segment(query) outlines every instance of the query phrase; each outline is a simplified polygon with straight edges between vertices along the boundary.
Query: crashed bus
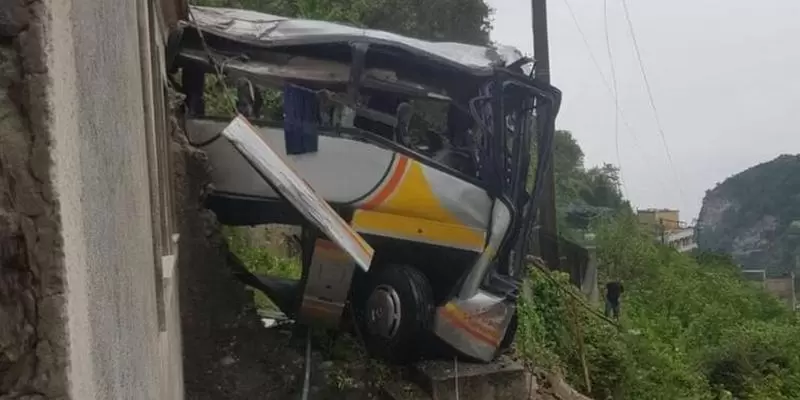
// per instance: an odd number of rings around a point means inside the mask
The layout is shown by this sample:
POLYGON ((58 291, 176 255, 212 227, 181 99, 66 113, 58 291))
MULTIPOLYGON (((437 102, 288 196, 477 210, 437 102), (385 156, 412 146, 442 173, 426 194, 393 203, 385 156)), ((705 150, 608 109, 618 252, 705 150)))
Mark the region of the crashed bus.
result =
POLYGON ((560 91, 532 77, 533 61, 511 48, 422 41, 390 33, 319 21, 287 18, 239 9, 191 7, 191 17, 171 36, 167 51, 171 71, 181 76, 176 84, 185 96, 186 132, 192 144, 207 153, 213 187, 206 204, 225 225, 286 224, 300 226, 302 276, 298 281, 269 276, 247 276, 242 279, 271 298, 289 317, 307 324, 336 329, 353 322, 371 354, 396 361, 410 360, 426 342, 443 342, 463 356, 488 363, 509 345, 516 329, 516 307, 523 262, 536 221, 542 176, 552 163, 545 157, 531 157, 532 149, 552 146, 554 120, 560 104, 560 91), (227 82, 236 99, 239 128, 252 131, 236 140, 230 120, 207 116, 207 81, 216 76, 227 82), (265 89, 280 94, 282 121, 263 120, 265 89), (415 120, 438 116, 439 129, 413 127, 415 120), (318 195, 324 204, 296 200, 318 195), (354 252, 369 250, 359 263, 354 252), (336 218, 319 217, 333 212, 336 218))

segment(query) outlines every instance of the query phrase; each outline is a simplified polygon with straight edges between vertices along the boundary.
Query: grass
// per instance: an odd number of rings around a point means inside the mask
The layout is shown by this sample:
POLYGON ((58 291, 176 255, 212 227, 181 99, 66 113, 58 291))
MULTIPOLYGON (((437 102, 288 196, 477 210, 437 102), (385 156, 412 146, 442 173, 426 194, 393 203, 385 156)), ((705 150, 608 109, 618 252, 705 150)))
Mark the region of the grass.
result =
MULTIPOLYGON (((300 279, 301 269, 300 261, 295 258, 276 256, 275 245, 272 245, 266 235, 254 239, 249 233, 247 227, 225 227, 223 231, 230 249, 244 264, 249 271, 255 274, 277 276, 292 279, 300 279)), ((260 291, 253 290, 255 303, 260 310, 278 310, 271 300, 260 291)))

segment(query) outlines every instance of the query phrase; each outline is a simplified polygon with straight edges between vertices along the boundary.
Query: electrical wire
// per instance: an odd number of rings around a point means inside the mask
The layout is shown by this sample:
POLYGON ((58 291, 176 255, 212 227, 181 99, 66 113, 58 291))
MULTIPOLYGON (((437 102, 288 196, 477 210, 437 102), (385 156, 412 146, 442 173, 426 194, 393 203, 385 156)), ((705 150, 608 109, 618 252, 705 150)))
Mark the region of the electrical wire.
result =
POLYGON ((679 175, 674 163, 666 138, 657 107, 656 106, 649 81, 646 72, 638 43, 629 10, 627 0, 621 0, 628 27, 628 31, 631 37, 633 45, 646 91, 648 96, 649 104, 653 112, 656 125, 669 163, 672 169, 681 197, 681 201, 685 203, 685 198, 679 175))
MULTIPOLYGON (((569 2, 569 0, 562 0, 567 8, 573 22, 578 32, 582 39, 583 43, 596 70, 601 78, 605 88, 612 97, 615 97, 614 91, 608 81, 597 58, 592 50, 587 37, 580 25, 572 7, 569 2)), ((638 148, 638 141, 630 125, 624 115, 625 115, 623 110, 618 103, 614 104, 623 124, 628 132, 632 135, 636 145, 638 148)))
POLYGON ((609 32, 608 21, 608 0, 603 0, 603 11, 604 33, 609 64, 610 68, 612 89, 612 94, 614 102, 614 133, 616 157, 619 170, 620 185, 623 192, 623 197, 628 198, 627 191, 624 179, 623 167, 620 152, 619 129, 619 97, 617 76, 612 51, 609 32))
MULTIPOLYGON (((636 153, 644 157, 644 151, 639 143, 636 135, 624 115, 624 112, 618 101, 615 69, 611 60, 610 44, 608 40, 607 25, 606 20, 606 38, 609 55, 609 59, 611 63, 612 73, 614 83, 613 88, 609 83, 603 71, 597 58, 592 50, 586 35, 581 27, 576 15, 571 5, 568 0, 563 1, 578 32, 582 39, 585 48, 608 93, 610 94, 614 101, 615 113, 615 132, 616 154, 617 159, 620 169, 620 181, 624 191, 623 195, 627 198, 627 192, 622 175, 622 168, 619 147, 619 122, 621 121, 632 138, 634 146, 640 151, 636 153)), ((604 10, 606 8, 604 0, 604 10)))
MULTIPOLYGON (((595 56, 587 37, 583 30, 571 5, 569 0, 562 0, 572 20, 575 27, 582 39, 585 48, 597 72, 600 77, 605 88, 609 95, 613 96, 613 91, 604 73, 596 56, 595 56)), ((634 130, 625 116, 624 109, 617 103, 617 110, 621 123, 633 140, 634 147, 638 150, 637 153, 647 165, 648 161, 646 153, 640 144, 634 130)), ((666 188, 670 186, 663 180, 661 176, 657 176, 661 187, 666 188)))

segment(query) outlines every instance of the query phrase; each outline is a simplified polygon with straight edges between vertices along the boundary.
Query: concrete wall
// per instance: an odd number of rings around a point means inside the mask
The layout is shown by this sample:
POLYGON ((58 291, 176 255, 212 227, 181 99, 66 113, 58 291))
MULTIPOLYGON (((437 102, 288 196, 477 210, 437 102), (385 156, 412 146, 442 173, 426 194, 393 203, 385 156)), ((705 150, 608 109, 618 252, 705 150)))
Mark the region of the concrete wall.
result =
POLYGON ((49 2, 6 1, 0 7, 0 31, 8 45, 3 48, 3 63, 19 69, 7 75, 18 77, 4 82, 3 128, 0 132, 2 155, 0 193, 11 193, 0 204, 10 233, 4 241, 8 248, 27 248, 24 261, 16 250, 14 275, 3 265, 2 282, 14 282, 18 287, 7 290, 0 285, 0 312, 5 326, 7 312, 20 321, 8 335, 0 327, 0 397, 19 398, 28 392, 42 394, 46 398, 98 399, 182 399, 181 349, 177 297, 174 281, 174 250, 164 238, 171 239, 170 224, 159 221, 168 217, 169 191, 171 185, 154 165, 170 165, 157 135, 167 136, 161 70, 153 43, 159 43, 157 12, 151 12, 145 0, 126 2, 64 0, 49 2), (22 341, 15 348, 28 353, 7 352, 3 339, 22 341), (7 302, 30 299, 21 309, 7 306, 7 302))
POLYGON ((764 287, 766 291, 774 295, 789 306, 790 308, 794 308, 795 297, 794 276, 786 276, 788 277, 774 278, 767 278, 764 282, 764 287))

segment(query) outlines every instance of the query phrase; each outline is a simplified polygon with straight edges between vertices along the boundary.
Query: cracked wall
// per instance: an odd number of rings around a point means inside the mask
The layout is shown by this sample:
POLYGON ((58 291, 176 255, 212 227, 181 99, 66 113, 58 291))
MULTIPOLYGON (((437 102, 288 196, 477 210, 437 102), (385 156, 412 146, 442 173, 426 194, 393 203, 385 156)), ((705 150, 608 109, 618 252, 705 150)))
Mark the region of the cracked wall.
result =
POLYGON ((161 277, 153 230, 150 178, 148 168, 147 118, 142 63, 150 61, 142 46, 142 22, 148 6, 145 0, 115 4, 110 2, 2 0, 0 10, 0 399, 161 399, 182 397, 182 385, 165 377, 180 377, 179 343, 170 342, 180 332, 165 332, 159 321, 159 289, 168 279, 161 277))
POLYGON ((40 76, 44 72, 41 65, 32 60, 36 58, 35 46, 26 47, 41 34, 40 27, 29 25, 28 11, 20 1, 3 1, 0 7, 0 269, 0 387, 0 398, 63 398, 67 396, 65 318, 65 293, 63 260, 60 256, 59 222, 49 172, 50 164, 47 154, 49 135, 40 124, 30 122, 37 118, 47 119, 46 110, 29 100, 41 93, 40 76))

